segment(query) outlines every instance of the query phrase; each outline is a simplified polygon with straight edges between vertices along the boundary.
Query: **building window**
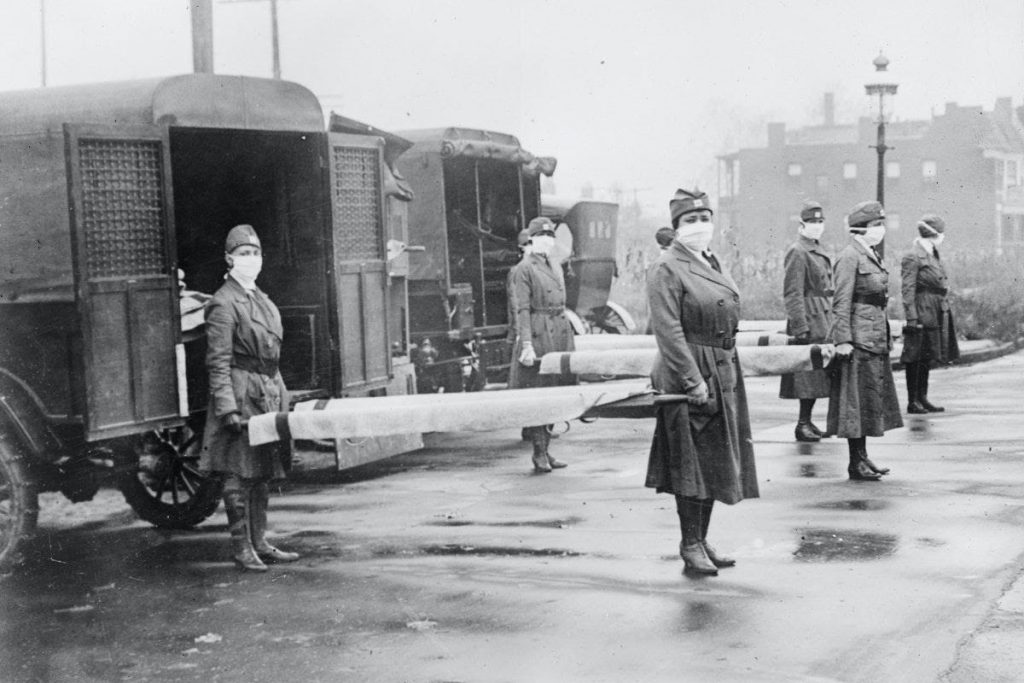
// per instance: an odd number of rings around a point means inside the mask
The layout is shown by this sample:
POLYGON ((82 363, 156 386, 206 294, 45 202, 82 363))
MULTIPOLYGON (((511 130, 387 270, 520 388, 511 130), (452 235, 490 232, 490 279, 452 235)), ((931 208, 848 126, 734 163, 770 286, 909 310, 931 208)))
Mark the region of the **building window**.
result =
POLYGON ((819 191, 824 191, 828 189, 829 185, 829 181, 828 176, 822 175, 817 175, 816 178, 816 186, 819 191))
POLYGON ((798 177, 802 175, 802 165, 798 163, 790 163, 787 168, 787 172, 790 177, 798 177))
POLYGON ((900 168, 899 162, 891 161, 886 163, 886 178, 899 178, 901 173, 900 168))
POLYGON ((937 176, 937 163, 933 160, 924 160, 922 163, 922 177, 927 180, 934 180, 937 176))
POLYGON ((843 166, 843 178, 847 180, 852 180, 857 178, 857 164, 854 162, 845 162, 843 166))
POLYGON ((900 218, 899 214, 892 213, 886 215, 886 229, 889 231, 898 231, 900 227, 900 218))

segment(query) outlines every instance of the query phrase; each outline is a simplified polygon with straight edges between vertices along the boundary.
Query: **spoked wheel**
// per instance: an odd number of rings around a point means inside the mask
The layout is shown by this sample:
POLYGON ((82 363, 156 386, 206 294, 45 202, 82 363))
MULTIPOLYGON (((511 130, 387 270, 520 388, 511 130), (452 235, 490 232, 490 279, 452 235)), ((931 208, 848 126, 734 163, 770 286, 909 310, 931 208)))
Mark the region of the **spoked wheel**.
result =
POLYGON ((199 471, 199 456, 202 443, 203 419, 198 419, 178 428, 148 433, 136 445, 138 463, 124 475, 120 482, 120 488, 126 500, 141 518, 161 528, 186 529, 197 525, 213 514, 219 503, 223 485, 219 477, 205 475, 199 471))
POLYGON ((635 328, 635 323, 631 315, 624 308, 609 301, 606 306, 593 309, 589 315, 592 333, 599 334, 631 334, 635 328))
POLYGON ((22 450, 10 435, 0 430, 0 574, 16 565, 20 559, 19 545, 34 532, 38 514, 38 496, 28 478, 27 465, 22 450))

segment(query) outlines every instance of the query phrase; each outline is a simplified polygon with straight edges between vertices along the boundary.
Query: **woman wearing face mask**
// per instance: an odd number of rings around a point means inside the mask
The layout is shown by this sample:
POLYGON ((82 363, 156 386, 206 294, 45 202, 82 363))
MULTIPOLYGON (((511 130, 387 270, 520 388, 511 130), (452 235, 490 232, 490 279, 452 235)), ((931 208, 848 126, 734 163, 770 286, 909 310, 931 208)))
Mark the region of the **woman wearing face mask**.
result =
MULTIPOLYGON (((801 210, 799 236, 785 253, 784 300, 787 317, 787 334, 804 344, 825 342, 832 322, 831 299, 833 292, 831 259, 824 251, 819 241, 824 229, 824 219, 822 206, 815 202, 806 202, 801 210)), ((803 442, 818 442, 824 433, 811 421, 811 415, 816 399, 830 396, 830 380, 825 369, 782 375, 779 396, 784 399, 799 399, 799 416, 795 431, 795 440, 803 442)))
MULTIPOLYGON (((549 386, 576 382, 555 375, 540 375, 538 360, 546 353, 571 351, 575 348, 572 328, 565 312, 565 286, 561 267, 549 257, 555 244, 553 221, 544 217, 537 217, 530 221, 527 231, 531 246, 520 262, 515 266, 509 278, 511 303, 514 308, 514 320, 509 322, 516 327, 509 381, 509 388, 527 388, 549 386)), ((554 458, 548 452, 551 436, 547 425, 532 425, 524 428, 522 435, 533 443, 532 463, 535 473, 546 473, 566 467, 565 463, 554 458)))
POLYGON ((688 402, 659 405, 656 410, 657 421, 648 464, 646 486, 675 497, 682 539, 679 547, 686 573, 716 576, 718 569, 733 566, 735 561, 716 552, 706 539, 714 501, 730 504, 759 496, 745 390, 735 347, 740 304, 739 289, 708 248, 715 229, 706 193, 679 189, 669 204, 676 239, 648 271, 647 294, 658 352, 652 373, 652 385, 657 392, 687 395, 688 402))
POLYGON ((932 404, 928 398, 928 385, 931 362, 948 363, 960 357, 954 329, 952 314, 947 300, 948 286, 946 274, 937 249, 944 239, 945 223, 938 215, 927 214, 917 222, 919 237, 915 240, 910 252, 903 256, 901 263, 903 303, 906 317, 906 327, 904 331, 904 344, 901 360, 905 366, 908 397, 907 412, 911 414, 942 412, 944 408, 932 404))
POLYGON ((286 465, 278 444, 251 447, 244 433, 243 420, 261 413, 288 411, 288 394, 278 368, 283 330, 278 308, 255 284, 263 263, 260 240, 251 225, 238 225, 231 229, 226 238, 225 257, 229 270, 224 282, 206 306, 207 358, 210 396, 200 468, 218 474, 225 480, 223 497, 228 518, 233 560, 243 570, 265 572, 267 568, 264 562, 290 562, 298 559, 298 554, 283 551, 269 544, 265 538, 269 493, 268 480, 284 478, 286 465))
POLYGON ((848 473, 850 480, 878 481, 889 469, 875 465, 867 455, 866 436, 883 436, 885 431, 903 426, 889 358, 891 343, 886 311, 889 274, 875 249, 885 236, 885 220, 883 206, 875 200, 857 204, 847 217, 851 240, 838 257, 834 270, 833 322, 829 339, 836 347, 828 415, 828 432, 848 439, 849 458, 848 473))

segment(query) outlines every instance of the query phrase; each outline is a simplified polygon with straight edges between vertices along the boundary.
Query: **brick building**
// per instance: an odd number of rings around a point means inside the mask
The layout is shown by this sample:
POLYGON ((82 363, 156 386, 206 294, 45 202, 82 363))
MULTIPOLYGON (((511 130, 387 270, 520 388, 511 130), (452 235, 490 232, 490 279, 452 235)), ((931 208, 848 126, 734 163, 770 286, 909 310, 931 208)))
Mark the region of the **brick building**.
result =
MULTIPOLYGON (((991 111, 948 103, 943 113, 922 121, 896 121, 886 125, 887 144, 892 147, 885 155, 885 193, 888 224, 887 244, 902 250, 916 235, 916 219, 928 211, 945 217, 951 237, 962 243, 968 233, 974 246, 987 251, 1024 251, 1024 106, 1014 110, 1011 98, 999 98, 991 111)), ((876 124, 864 117, 856 125, 835 123, 833 97, 826 93, 823 124, 788 131, 783 123, 768 123, 768 146, 761 148, 746 148, 718 157, 718 223, 721 241, 735 245, 744 256, 781 250, 795 237, 801 201, 812 198, 826 209, 826 231, 822 241, 834 247, 845 241, 844 214, 857 202, 875 198, 877 173, 876 124)))

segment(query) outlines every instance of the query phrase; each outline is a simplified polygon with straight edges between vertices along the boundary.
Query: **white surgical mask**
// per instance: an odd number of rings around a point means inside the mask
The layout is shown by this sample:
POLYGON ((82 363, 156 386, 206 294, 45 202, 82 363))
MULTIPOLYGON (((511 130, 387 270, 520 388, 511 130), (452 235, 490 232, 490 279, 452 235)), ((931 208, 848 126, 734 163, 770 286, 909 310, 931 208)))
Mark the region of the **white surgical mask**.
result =
POLYGON ((802 223, 798 232, 809 239, 815 240, 819 240, 823 233, 825 227, 824 222, 811 222, 807 223, 802 223))
POLYGON ((681 222, 676 231, 676 241, 688 248, 697 252, 703 252, 708 249, 714 233, 714 223, 708 222, 685 223, 681 222))
POLYGON ((263 260, 262 255, 252 254, 250 255, 244 255, 232 256, 232 265, 230 273, 236 280, 244 286, 251 289, 255 286, 255 281, 262 268, 263 260))
POLYGON ((532 252, 546 255, 550 253, 554 246, 555 240, 553 236, 540 234, 532 237, 532 252))
POLYGON ((944 233, 939 233, 930 238, 936 247, 940 246, 944 240, 944 233))
POLYGON ((868 226, 862 237, 865 243, 873 247, 880 243, 885 238, 886 229, 884 225, 868 226))

